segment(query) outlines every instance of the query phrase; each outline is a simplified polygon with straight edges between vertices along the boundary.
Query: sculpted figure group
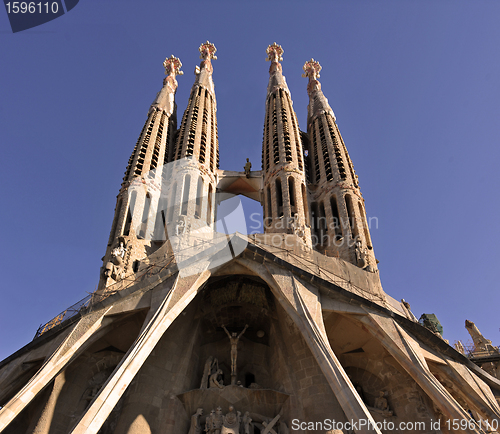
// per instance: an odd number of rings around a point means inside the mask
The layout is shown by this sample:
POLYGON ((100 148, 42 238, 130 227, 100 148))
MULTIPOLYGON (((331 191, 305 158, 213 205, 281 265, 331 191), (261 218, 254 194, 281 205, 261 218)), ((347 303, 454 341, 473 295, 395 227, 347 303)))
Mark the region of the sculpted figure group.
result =
POLYGON ((254 434, 254 426, 262 432, 273 434, 288 434, 288 428, 284 422, 278 423, 280 417, 279 415, 272 419, 265 419, 262 423, 254 422, 250 416, 250 412, 246 411, 242 418, 240 411, 236 411, 233 406, 229 406, 228 413, 224 415, 220 406, 216 410, 212 410, 205 420, 204 429, 201 420, 203 413, 203 408, 198 408, 195 414, 192 415, 190 429, 188 434, 202 434, 203 430, 207 434, 254 434))

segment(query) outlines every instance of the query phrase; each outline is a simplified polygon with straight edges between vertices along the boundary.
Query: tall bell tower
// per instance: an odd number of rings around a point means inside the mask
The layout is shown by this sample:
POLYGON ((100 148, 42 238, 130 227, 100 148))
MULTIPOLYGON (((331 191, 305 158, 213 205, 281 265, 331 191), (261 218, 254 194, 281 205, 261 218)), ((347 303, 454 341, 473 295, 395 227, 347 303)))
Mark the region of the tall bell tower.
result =
POLYGON ((101 272, 99 288, 107 287, 132 272, 137 271, 139 260, 154 252, 162 244, 154 243, 154 239, 165 240, 164 230, 159 237, 156 218, 160 195, 164 165, 171 161, 177 126, 175 95, 178 85, 176 76, 184 74, 180 69, 182 65, 181 61, 172 55, 163 62, 166 76, 162 88, 148 110, 148 116, 129 160, 117 200, 114 217, 101 272))
POLYGON ((377 269, 363 199, 352 163, 336 122, 335 115, 321 89, 321 85, 318 80, 321 69, 320 63, 312 59, 303 64, 304 76, 309 79, 307 90, 309 97, 307 124, 307 130, 310 146, 310 162, 309 185, 313 244, 317 250, 331 256, 336 256, 370 272, 377 269))
POLYGON ((196 231, 200 235, 205 232, 209 233, 213 230, 215 218, 215 196, 219 163, 218 135, 216 114, 217 108, 214 85, 212 77, 213 69, 212 60, 216 59, 216 46, 208 41, 200 45, 199 49, 201 62, 195 69, 195 81, 192 87, 187 107, 184 113, 175 146, 169 171, 173 177, 168 181, 172 186, 167 193, 168 201, 167 223, 170 227, 169 233, 196 231))
POLYGON ((305 169, 301 135, 289 90, 285 78, 282 73, 282 55, 284 51, 280 45, 275 43, 267 47, 267 60, 271 62, 269 72, 270 76, 267 91, 262 156, 264 194, 264 229, 265 233, 297 234, 307 246, 311 246, 311 239, 307 197, 305 169))

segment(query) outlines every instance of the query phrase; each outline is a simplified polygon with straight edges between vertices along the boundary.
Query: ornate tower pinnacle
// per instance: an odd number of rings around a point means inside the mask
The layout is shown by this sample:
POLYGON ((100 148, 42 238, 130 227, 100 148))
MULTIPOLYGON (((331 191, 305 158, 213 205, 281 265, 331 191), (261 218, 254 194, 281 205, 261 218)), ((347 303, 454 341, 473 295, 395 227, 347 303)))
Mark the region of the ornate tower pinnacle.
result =
POLYGON ((315 61, 312 57, 309 61, 305 62, 305 63, 303 67, 304 72, 301 77, 309 77, 310 82, 320 77, 319 71, 320 72, 322 68, 318 61, 315 61))
POLYGON ((337 125, 334 114, 321 89, 321 85, 318 79, 321 65, 312 58, 303 65, 303 76, 309 79, 307 89, 309 97, 308 114, 308 132, 311 154, 309 158, 312 163, 309 172, 309 182, 312 186, 311 205, 311 220, 313 244, 317 250, 339 257, 369 271, 376 271, 376 265, 364 207, 364 203, 353 166, 337 125))
POLYGON ((283 55, 284 51, 282 47, 275 42, 273 44, 268 46, 266 52, 268 56, 266 60, 266 61, 270 61, 273 63, 278 63, 278 62, 283 60, 282 53, 283 55))
POLYGON ((284 52, 283 48, 275 42, 273 44, 268 46, 266 50, 267 56, 266 61, 270 61, 271 63, 269 70, 270 78, 268 89, 268 94, 275 92, 279 88, 286 90, 289 94, 289 90, 285 78, 282 74, 282 66, 279 62, 283 60, 282 56, 284 52))
POLYGON ((182 66, 181 60, 173 55, 169 58, 166 58, 163 64, 165 71, 165 75, 167 75, 163 81, 163 87, 152 104, 149 110, 148 115, 152 113, 155 110, 161 110, 168 114, 173 114, 175 103, 174 98, 178 85, 176 78, 176 75, 183 75, 183 72, 179 70, 182 66))
POLYGON ((308 77, 309 79, 307 90, 310 100, 308 107, 308 126, 314 117, 325 112, 329 112, 335 121, 335 116, 328 102, 328 100, 324 95, 321 89, 321 83, 317 80, 320 76, 319 72, 323 69, 322 68, 318 61, 316 61, 312 58, 304 64, 302 77, 308 77))
POLYGON ((195 69, 195 80, 192 87, 187 107, 184 113, 178 135, 173 161, 181 160, 177 166, 175 177, 171 180, 172 184, 167 201, 170 205, 166 218, 167 225, 182 225, 187 231, 191 230, 202 231, 214 225, 215 213, 215 202, 214 195, 216 191, 217 181, 216 171, 219 165, 218 135, 216 113, 216 103, 214 85, 212 78, 213 69, 211 60, 216 58, 216 46, 208 41, 200 45, 199 49, 201 62, 195 69))
POLYGON ((201 44, 199 48, 200 54, 200 59, 207 60, 208 60, 212 59, 217 60, 217 56, 215 56, 215 54, 217 50, 214 44, 209 42, 209 41, 204 42, 206 43, 201 44))
POLYGON ((173 55, 172 54, 170 58, 166 58, 164 62, 163 61, 163 65, 165 69, 165 75, 173 75, 174 77, 177 75, 182 75, 185 73, 182 71, 180 71, 182 64, 179 58, 178 58, 173 55))

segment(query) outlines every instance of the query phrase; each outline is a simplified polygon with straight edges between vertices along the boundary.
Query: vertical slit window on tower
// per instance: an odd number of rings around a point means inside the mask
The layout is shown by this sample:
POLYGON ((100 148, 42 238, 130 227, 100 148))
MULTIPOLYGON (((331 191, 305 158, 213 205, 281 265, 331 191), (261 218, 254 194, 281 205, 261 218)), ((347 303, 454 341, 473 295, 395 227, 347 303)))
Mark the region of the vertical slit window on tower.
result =
POLYGON ((267 188, 267 222, 266 220, 267 226, 271 226, 272 218, 273 218, 272 207, 272 203, 271 190, 269 186, 267 188))
POLYGON ((128 236, 130 233, 131 223, 132 225, 133 211, 134 211, 137 194, 137 192, 133 191, 130 195, 129 203, 127 212, 127 216, 125 225, 123 235, 128 236))
POLYGON ((369 230, 367 223, 366 213, 365 212, 361 203, 362 202, 358 202, 358 205, 361 218, 363 222, 363 226, 365 234, 365 239, 368 249, 373 249, 372 245, 369 230))
POLYGON ((308 204, 306 186, 303 184, 301 184, 302 198, 304 212, 306 221, 306 225, 310 226, 311 222, 310 221, 309 209, 308 204))
POLYGON ((348 218, 351 230, 352 236, 353 239, 357 238, 358 234, 357 226, 355 218, 355 214, 353 204, 350 195, 346 194, 345 197, 346 205, 348 216, 348 218))
POLYGON ((183 193, 182 204, 181 215, 187 215, 188 210, 189 198, 190 185, 191 177, 190 175, 186 175, 184 179, 184 184, 183 193))
POLYGON ((327 239, 328 226, 326 220, 326 215, 325 211, 324 202, 322 201, 319 205, 319 217, 318 221, 319 235, 319 242, 322 246, 326 243, 327 239))
POLYGON ((332 223, 334 227, 335 236, 335 240, 339 240, 342 239, 342 231, 340 221, 336 197, 332 196, 330 199, 331 213, 332 211, 333 221, 332 223))
POLYGON ((144 239, 146 238, 147 228, 149 218, 149 214, 151 203, 151 197, 149 193, 147 193, 145 199, 140 229, 138 236, 140 238, 144 239))
POLYGON ((200 176, 198 179, 197 187, 196 204, 195 214, 195 218, 201 218, 202 206, 203 185, 203 178, 200 176))
POLYGON ((208 195, 207 197, 208 201, 207 212, 207 216, 206 221, 209 226, 212 226, 212 221, 213 223, 212 216, 212 186, 213 185, 209 184, 208 191, 208 195))
POLYGON ((319 218, 318 205, 316 202, 312 202, 311 205, 311 215, 312 237, 312 244, 316 247, 320 242, 319 218))
POLYGON ((291 216, 292 216, 296 213, 295 198, 294 183, 294 179, 291 175, 288 179, 289 194, 291 211, 291 216))
POLYGON ((166 135, 167 134, 165 142, 165 148, 163 164, 166 164, 170 162, 170 157, 169 155, 171 147, 171 143, 172 129, 171 122, 170 118, 168 118, 167 127, 166 125, 167 131, 166 135))
POLYGON ((278 213, 277 214, 279 218, 283 217, 283 200, 282 187, 280 178, 277 178, 275 182, 276 193, 278 213))
POLYGON ((166 197, 160 197, 158 204, 158 208, 156 214, 155 226, 154 227, 153 241, 165 241, 167 237, 166 229, 167 219, 167 210, 168 206, 166 197))

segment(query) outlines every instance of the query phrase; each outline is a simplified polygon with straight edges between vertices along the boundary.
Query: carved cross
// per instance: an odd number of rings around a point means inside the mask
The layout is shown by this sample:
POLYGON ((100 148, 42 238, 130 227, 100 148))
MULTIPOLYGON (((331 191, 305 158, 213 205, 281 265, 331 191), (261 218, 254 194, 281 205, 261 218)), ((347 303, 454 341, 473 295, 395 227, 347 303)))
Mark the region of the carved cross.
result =
POLYGON ((180 71, 182 64, 179 58, 178 58, 173 55, 172 54, 170 58, 166 58, 164 62, 163 61, 163 65, 165 69, 165 75, 184 75, 183 71, 180 71))
POLYGON ((284 52, 284 51, 281 46, 274 42, 273 44, 268 46, 266 52, 268 56, 266 60, 266 61, 270 61, 274 63, 276 63, 283 60, 282 56, 284 52))
POLYGON ((315 80, 320 77, 319 71, 320 72, 322 68, 320 64, 312 58, 309 61, 305 62, 304 66, 303 67, 304 72, 301 77, 309 77, 310 80, 315 80))
POLYGON ((280 416, 281 415, 277 415, 269 424, 264 421, 263 423, 262 423, 265 428, 262 434, 277 434, 275 430, 273 428, 277 421, 279 420, 280 416))

